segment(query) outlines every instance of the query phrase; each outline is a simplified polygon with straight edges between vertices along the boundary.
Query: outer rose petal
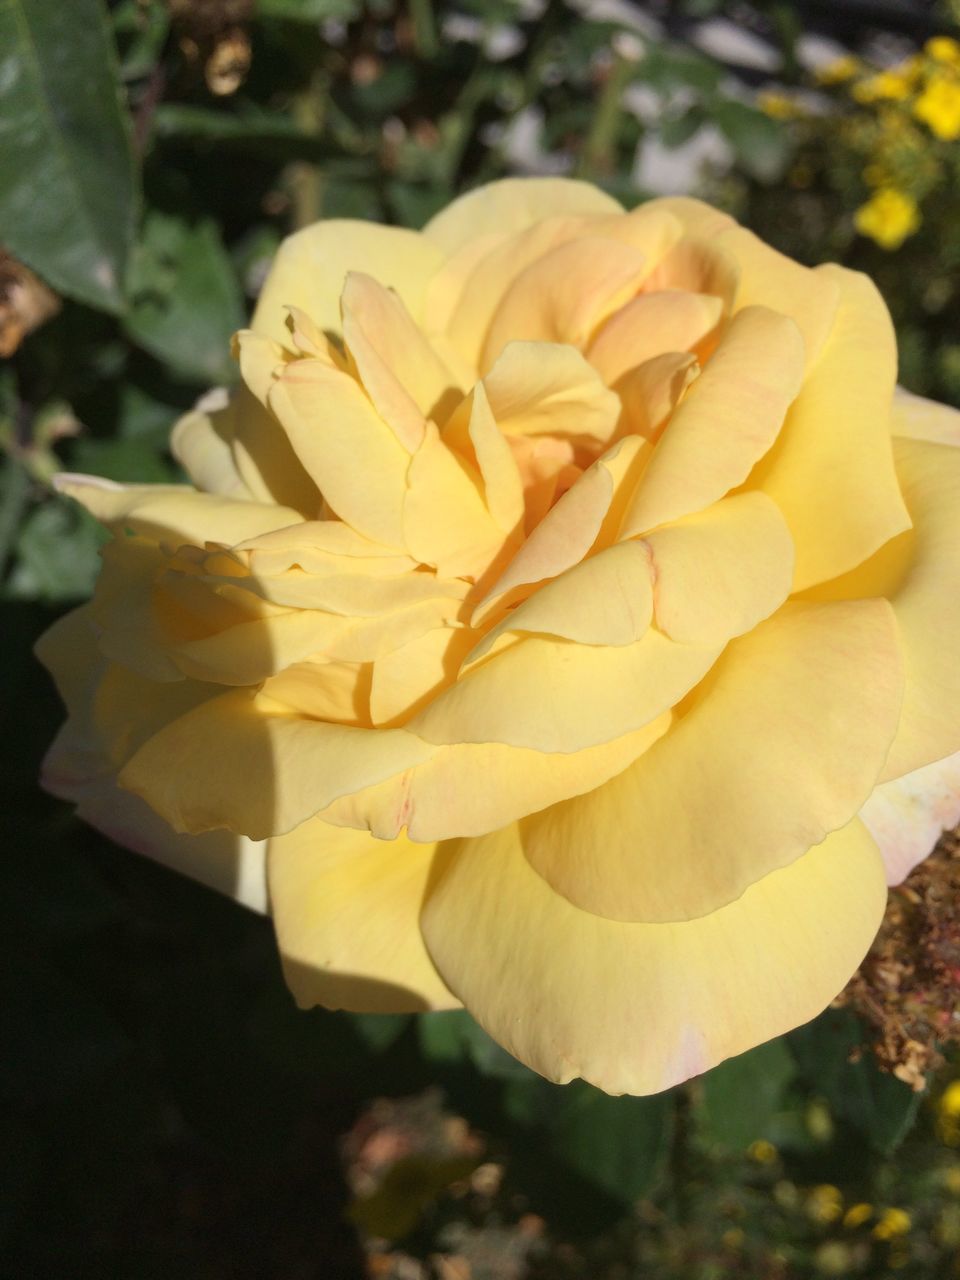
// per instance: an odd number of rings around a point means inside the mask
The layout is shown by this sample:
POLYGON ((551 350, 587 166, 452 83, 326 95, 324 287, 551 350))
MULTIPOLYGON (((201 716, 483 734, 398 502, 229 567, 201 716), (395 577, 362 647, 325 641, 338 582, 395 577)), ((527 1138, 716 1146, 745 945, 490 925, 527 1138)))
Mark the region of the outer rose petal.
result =
POLYGON ((907 678, 900 727, 884 772, 885 780, 896 777, 953 753, 960 747, 960 575, 960 449, 913 440, 895 441, 897 470, 914 523, 908 572, 889 594, 900 626, 906 661, 907 678))
POLYGON ((642 729, 611 742, 574 753, 545 753, 498 744, 460 744, 438 748, 431 758, 378 785, 342 798, 319 815, 333 824, 368 829, 382 839, 392 839, 405 828, 411 840, 428 842, 489 833, 523 816, 599 786, 636 759, 669 728, 672 717, 669 711, 642 729))
POLYGON ((291 830, 341 796, 376 783, 430 756, 431 748, 403 730, 371 730, 310 720, 267 698, 252 696, 249 690, 236 690, 213 698, 158 730, 130 759, 119 775, 119 785, 141 796, 176 830, 195 834, 222 826, 256 840, 291 830))
POLYGON ((622 206, 591 184, 571 179, 531 178, 521 179, 509 178, 485 185, 460 197, 433 218, 424 229, 423 236, 449 256, 478 237, 491 232, 510 234, 518 232, 540 219, 563 215, 585 216, 623 213, 622 206))
POLYGON ((444 979, 486 1030, 514 1056, 550 1079, 563 1083, 579 1075, 610 1093, 647 1094, 663 1090, 815 1016, 835 997, 868 949, 883 915, 886 896, 882 859, 862 824, 855 820, 791 865, 754 884, 737 901, 702 919, 674 924, 634 924, 609 921, 577 909, 549 888, 525 860, 515 826, 478 839, 453 842, 442 850, 444 866, 427 895, 421 919, 426 945, 444 979))
POLYGON ((960 447, 960 410, 932 401, 913 394, 898 386, 894 392, 893 409, 893 433, 895 437, 907 438, 960 447))
POLYGON ((362 269, 385 286, 394 288, 415 320, 421 318, 425 285, 442 264, 445 254, 439 245, 415 231, 350 220, 328 220, 311 225, 283 240, 262 290, 251 324, 252 329, 284 345, 290 341, 286 307, 295 306, 305 313, 319 331, 341 332, 340 298, 348 271, 362 269))
POLYGON ((522 842, 529 861, 554 888, 580 908, 614 920, 660 922, 702 917, 739 897, 752 884, 803 855, 809 847, 848 822, 872 790, 897 726, 903 680, 895 620, 886 601, 873 600, 787 608, 729 646, 706 681, 690 697, 690 705, 668 732, 623 773, 592 792, 553 806, 521 824, 522 842))
POLYGON ((794 590, 834 577, 860 563, 890 538, 909 527, 909 517, 898 487, 889 435, 890 402, 896 374, 896 342, 889 314, 878 292, 866 276, 836 267, 824 269, 841 287, 838 315, 820 358, 809 373, 788 415, 778 439, 749 482, 770 495, 784 513, 797 546, 794 590))
POLYGON ((378 841, 367 833, 334 827, 316 819, 269 841, 269 894, 287 983, 301 1008, 317 1004, 359 1012, 401 1012, 459 1007, 459 1003, 440 978, 426 950, 418 926, 418 914, 432 871, 436 846, 416 845, 401 837, 389 842, 378 841))
POLYGON ((960 821, 960 752, 877 787, 861 811, 861 819, 879 846, 886 867, 888 884, 897 885, 933 851, 943 832, 955 828, 960 821))

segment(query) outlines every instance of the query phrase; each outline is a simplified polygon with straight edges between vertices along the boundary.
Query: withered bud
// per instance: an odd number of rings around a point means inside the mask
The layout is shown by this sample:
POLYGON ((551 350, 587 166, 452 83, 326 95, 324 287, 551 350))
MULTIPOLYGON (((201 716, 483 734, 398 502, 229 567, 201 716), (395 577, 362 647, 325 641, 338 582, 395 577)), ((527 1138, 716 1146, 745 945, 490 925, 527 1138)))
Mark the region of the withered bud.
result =
POLYGON ((0 358, 7 358, 16 351, 25 337, 44 323, 59 311, 62 305, 60 298, 27 267, 0 249, 0 358))

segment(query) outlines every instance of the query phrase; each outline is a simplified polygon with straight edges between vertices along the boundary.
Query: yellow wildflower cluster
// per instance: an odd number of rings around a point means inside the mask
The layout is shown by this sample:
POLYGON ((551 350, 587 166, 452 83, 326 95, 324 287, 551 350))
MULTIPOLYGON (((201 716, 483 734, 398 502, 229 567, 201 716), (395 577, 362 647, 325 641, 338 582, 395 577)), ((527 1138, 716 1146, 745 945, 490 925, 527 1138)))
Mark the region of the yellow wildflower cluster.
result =
POLYGON ((868 236, 884 249, 893 250, 899 248, 903 241, 920 227, 921 219, 917 204, 910 195, 892 186, 885 186, 878 189, 855 213, 854 222, 857 230, 862 234, 868 236))
POLYGON ((927 41, 922 51, 889 68, 876 69, 848 55, 823 68, 817 77, 823 86, 844 86, 844 93, 864 110, 848 120, 845 132, 849 142, 865 157, 860 177, 873 194, 854 213, 855 230, 888 251, 896 250, 922 225, 921 204, 929 192, 942 182, 945 160, 932 141, 953 142, 960 139, 960 43, 948 36, 937 36, 927 41))

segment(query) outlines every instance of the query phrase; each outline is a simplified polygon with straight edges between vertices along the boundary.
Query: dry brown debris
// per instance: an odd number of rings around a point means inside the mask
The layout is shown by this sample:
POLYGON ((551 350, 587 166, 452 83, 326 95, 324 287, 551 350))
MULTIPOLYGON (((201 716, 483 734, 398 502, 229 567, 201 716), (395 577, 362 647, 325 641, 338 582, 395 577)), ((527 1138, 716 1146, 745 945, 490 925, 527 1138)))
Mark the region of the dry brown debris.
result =
POLYGON ((837 1002, 851 1006, 865 1019, 873 1033, 872 1048, 879 1065, 919 1092, 924 1089, 928 1074, 943 1064, 943 1048, 960 1040, 960 829, 944 835, 932 855, 917 867, 903 884, 891 890, 885 917, 871 951, 837 1002))

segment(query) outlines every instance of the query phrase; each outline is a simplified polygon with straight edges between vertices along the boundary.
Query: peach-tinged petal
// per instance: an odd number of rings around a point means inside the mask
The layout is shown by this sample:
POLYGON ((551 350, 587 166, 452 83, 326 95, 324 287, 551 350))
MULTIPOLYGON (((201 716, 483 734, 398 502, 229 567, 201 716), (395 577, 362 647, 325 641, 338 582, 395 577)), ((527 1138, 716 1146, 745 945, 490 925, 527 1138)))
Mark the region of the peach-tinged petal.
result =
POLYGON ((687 391, 661 437, 634 498, 627 510, 621 536, 627 537, 703 509, 743 482, 756 462, 774 443, 790 404, 801 385, 804 347, 794 321, 760 306, 739 312, 731 321, 714 355, 687 391))
POLYGON ((630 465, 643 451, 643 442, 633 436, 620 441, 582 475, 560 498, 535 528, 475 610, 472 621, 475 626, 496 609, 508 603, 517 591, 556 576, 581 561, 598 537, 617 494, 618 482, 630 476, 630 465))
POLYGON ((630 371, 619 380, 616 388, 621 402, 621 418, 618 435, 636 433, 654 443, 658 439, 669 418, 690 386, 699 375, 701 366, 693 355, 679 352, 668 352, 646 361, 630 371))
POLYGON ((123 485, 98 477, 60 472, 54 479, 56 489, 78 501, 100 522, 111 528, 128 529, 139 535, 174 545, 202 545, 206 542, 237 543, 262 533, 300 523, 302 518, 297 511, 279 506, 200 493, 187 486, 141 485, 123 485))
POLYGON ((648 271, 643 252, 612 240, 586 235, 558 246, 529 265, 511 282, 494 312, 481 354, 480 367, 483 372, 490 370, 509 341, 542 341, 585 346, 597 327, 636 292, 648 271))
POLYGON ((446 866, 427 894, 421 921, 427 947, 443 978, 485 1029, 511 1053, 546 1077, 563 1083, 579 1075, 612 1094, 649 1094, 665 1089, 812 1018, 838 993, 866 952, 882 918, 886 897, 882 860, 862 825, 854 821, 791 865, 754 884, 740 899, 700 920, 670 924, 634 924, 609 921, 579 910, 555 893, 525 860, 515 826, 442 850, 446 866))
POLYGON ((892 423, 894 437, 922 440, 960 448, 960 410, 913 394, 898 386, 894 392, 892 423))
POLYGON ((483 382, 492 413, 502 431, 508 435, 551 435, 607 441, 612 434, 619 414, 618 398, 606 388, 596 372, 575 347, 559 343, 514 341, 506 345, 483 382))
POLYGON ((270 405, 284 427, 295 452, 335 513, 366 537, 389 545, 404 547, 403 509, 410 455, 390 428, 380 419, 362 390, 350 377, 317 360, 303 359, 289 366, 270 392, 270 405), (358 483, 357 466, 362 458, 363 483, 358 483))
POLYGON ((381 417, 391 425, 406 448, 412 453, 422 442, 425 418, 432 415, 445 396, 458 390, 454 375, 439 357, 404 307, 398 296, 364 273, 351 272, 347 278, 342 299, 344 340, 359 372, 361 381, 381 417))
POLYGON ((794 861, 833 830, 845 825, 872 791, 896 727, 903 685, 896 624, 885 600, 790 607, 729 646, 686 711, 663 738, 626 771, 593 792, 556 805, 523 823, 522 840, 527 857, 554 889, 586 911, 617 920, 660 922, 703 917, 733 901, 759 879, 794 861))
POLYGON ((508 178, 482 186, 460 197, 433 218, 424 229, 424 237, 441 248, 446 256, 451 255, 478 237, 494 233, 515 233, 542 219, 563 215, 586 216, 620 214, 623 207, 592 184, 570 179, 544 178, 508 178))
POLYGON ((436 744, 467 742, 499 742, 549 752, 577 751, 611 740, 649 724, 683 697, 707 672, 722 648, 679 645, 652 628, 633 644, 605 647, 534 636, 525 637, 469 669, 410 723, 410 730, 436 744))
POLYGON ((733 309, 740 283, 740 267, 734 256, 724 250, 716 239, 704 239, 687 234, 679 239, 645 279, 644 288, 649 292, 671 289, 716 296, 721 302, 723 310, 728 315, 733 309))
POLYGON ((791 408, 777 442, 751 477, 750 485, 768 493, 782 510, 796 542, 797 556, 794 587, 798 590, 835 576, 862 562, 888 539, 909 527, 909 517, 897 483, 890 438, 890 407, 896 371, 896 345, 889 314, 874 285, 864 276, 837 267, 823 268, 824 278, 840 288, 840 305, 828 341, 791 408))
POLYGON ((498 527, 506 533, 522 533, 519 527, 524 515, 524 499, 522 483, 516 459, 494 416, 484 384, 479 382, 443 427, 443 440, 468 460, 474 462, 481 478, 486 505, 498 527))
POLYGON ((563 799, 593 790, 630 764, 669 728, 671 717, 669 711, 641 729, 613 741, 573 753, 549 753, 497 744, 457 744, 437 748, 429 759, 384 782, 338 800, 321 814, 329 822, 370 830, 379 837, 391 840, 404 829, 412 840, 429 842, 487 833, 563 799))
POLYGON ((696 514, 651 533, 642 542, 650 553, 654 584, 654 603, 657 626, 681 643, 702 644, 720 642, 748 631, 782 604, 790 593, 794 558, 793 543, 783 517, 772 501, 757 492, 731 496, 696 514))
POLYGON ((245 690, 234 690, 211 699, 190 712, 171 720, 139 748, 119 774, 119 785, 141 796, 177 831, 196 833, 223 827, 257 840, 290 830, 344 794, 370 786, 430 756, 432 748, 400 730, 376 730, 324 723, 299 716, 280 704, 245 690))
POLYGON ((588 349, 588 359, 608 384, 612 385, 631 369, 664 353, 689 352, 712 331, 721 318, 722 306, 720 299, 714 296, 676 290, 664 290, 642 294, 622 308, 606 323, 588 349))
POLYGON ((251 325, 254 330, 284 345, 288 344, 287 309, 293 305, 306 313, 319 331, 341 333, 340 300, 347 272, 359 266, 382 284, 395 290, 415 319, 420 318, 426 285, 446 257, 439 245, 421 234, 404 229, 357 221, 330 219, 305 228, 283 240, 260 295, 251 325))
POLYGON ((271 906, 286 980, 301 1009, 315 1005, 358 1012, 400 1012, 459 1007, 459 1002, 447 989, 427 953, 418 926, 419 909, 430 877, 435 851, 431 846, 415 845, 401 837, 390 843, 376 840, 367 833, 337 828, 315 819, 269 842, 268 867, 271 906))
POLYGON ((918 440, 899 439, 895 443, 896 469, 915 529, 907 542, 911 554, 905 575, 888 590, 899 625, 906 663, 906 686, 900 726, 884 771, 884 779, 892 779, 955 753, 960 745, 960 588, 960 449, 918 440))
POLYGON ((861 810, 860 817, 878 845, 885 863, 888 884, 897 885, 932 852, 944 831, 954 829, 960 822, 960 751, 953 755, 878 786, 861 810))

